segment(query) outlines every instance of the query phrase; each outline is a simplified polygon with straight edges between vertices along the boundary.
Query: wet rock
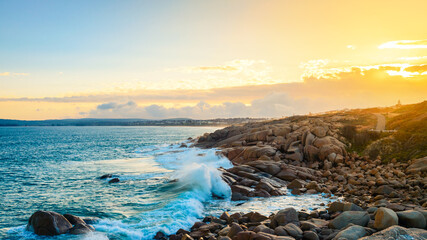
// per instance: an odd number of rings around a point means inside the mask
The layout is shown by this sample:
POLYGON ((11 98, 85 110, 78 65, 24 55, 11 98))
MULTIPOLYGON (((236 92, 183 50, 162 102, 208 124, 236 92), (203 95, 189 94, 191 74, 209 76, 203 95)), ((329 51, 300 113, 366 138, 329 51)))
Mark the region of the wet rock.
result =
POLYGON ((374 228, 378 230, 382 230, 394 225, 397 225, 398 223, 398 217, 396 213, 392 210, 387 208, 381 207, 376 211, 375 217, 374 228))
POLYGON ((367 226, 368 222, 369 222, 370 218, 368 213, 363 211, 347 211, 342 213, 337 217, 330 222, 329 225, 330 228, 339 229, 341 229, 345 227, 350 223, 361 226, 367 226))
POLYGON ((114 178, 110 180, 109 179, 108 183, 115 183, 120 182, 119 178, 114 178))
POLYGON ((77 216, 70 214, 66 214, 62 215, 73 225, 80 224, 86 224, 86 222, 84 220, 77 216))
POLYGON ((91 232, 95 230, 92 226, 85 224, 78 223, 72 227, 69 231, 68 233, 71 234, 75 235, 86 234, 91 232))
POLYGON ((46 235, 51 236, 56 235, 63 234, 73 227, 71 223, 63 216, 59 213, 47 211, 36 211, 30 218, 26 229, 33 232, 38 235, 46 235))
POLYGON ((111 177, 114 175, 111 174, 105 174, 99 177, 99 179, 113 178, 111 177))
POLYGON ((423 214, 417 211, 411 210, 407 210, 409 211, 397 212, 397 213, 399 224, 399 225, 410 228, 425 228, 426 226, 426 220, 423 215, 423 214))
POLYGON ((289 223, 294 223, 299 225, 298 213, 297 212, 294 208, 288 208, 281 210, 273 217, 271 222, 270 227, 275 228, 278 226, 284 226, 289 223))
POLYGON ((362 237, 366 236, 367 233, 364 227, 355 225, 353 226, 351 226, 339 232, 333 239, 336 240, 341 239, 352 240, 356 240, 362 237))
POLYGON ((198 221, 200 222, 195 222, 191 228, 189 229, 194 230, 195 230, 201 227, 201 226, 208 225, 204 222, 202 222, 198 221))

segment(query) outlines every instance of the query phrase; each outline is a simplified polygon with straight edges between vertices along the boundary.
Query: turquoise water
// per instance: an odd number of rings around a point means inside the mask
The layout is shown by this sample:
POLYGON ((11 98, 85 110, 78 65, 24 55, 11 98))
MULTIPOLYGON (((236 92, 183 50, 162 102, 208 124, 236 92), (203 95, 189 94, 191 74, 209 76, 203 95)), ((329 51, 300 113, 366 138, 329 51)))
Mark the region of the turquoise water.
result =
POLYGON ((226 159, 217 155, 215 150, 205 150, 194 148, 181 148, 180 143, 191 137, 198 136, 216 129, 211 127, 0 127, 0 238, 5 239, 152 239, 155 233, 160 230, 168 234, 174 233, 180 228, 188 228, 198 219, 207 214, 220 214, 223 210, 238 211, 252 210, 267 214, 287 206, 303 208, 311 208, 326 201, 318 196, 298 197, 291 196, 267 199, 256 199, 239 206, 229 201, 230 189, 220 178, 218 167, 231 167, 231 163, 226 159), (24 230, 30 214, 38 210, 47 210, 87 217, 97 217, 101 219, 95 226, 97 231, 93 234, 81 236, 62 235, 57 237, 40 237, 24 230), (120 183, 109 184, 108 180, 101 180, 97 177, 108 173, 118 175, 120 183), (212 199, 212 193, 224 197, 224 201, 212 199))

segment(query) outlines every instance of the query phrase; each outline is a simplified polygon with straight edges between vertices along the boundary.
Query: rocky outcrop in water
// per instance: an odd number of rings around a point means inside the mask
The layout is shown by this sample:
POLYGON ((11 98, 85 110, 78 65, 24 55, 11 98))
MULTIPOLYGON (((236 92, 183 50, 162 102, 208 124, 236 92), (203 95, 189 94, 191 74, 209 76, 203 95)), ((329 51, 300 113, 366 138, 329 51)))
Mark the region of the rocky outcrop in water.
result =
POLYGON ((51 236, 63 234, 67 233, 74 234, 83 234, 91 232, 95 230, 92 226, 88 224, 82 219, 76 216, 70 214, 66 214, 62 215, 58 213, 49 211, 36 211, 30 218, 27 225, 26 230, 31 231, 38 235, 44 235, 51 236))

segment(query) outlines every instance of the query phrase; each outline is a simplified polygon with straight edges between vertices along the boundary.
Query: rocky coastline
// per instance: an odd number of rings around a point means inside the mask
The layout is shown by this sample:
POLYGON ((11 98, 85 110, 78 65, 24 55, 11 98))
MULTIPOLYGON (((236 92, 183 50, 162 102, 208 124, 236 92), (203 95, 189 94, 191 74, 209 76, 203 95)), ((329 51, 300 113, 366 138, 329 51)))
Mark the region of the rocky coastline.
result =
MULTIPOLYGON (((345 119, 336 116, 322 117, 302 116, 264 122, 251 123, 241 126, 230 126, 192 140, 194 147, 207 148, 215 148, 232 162, 234 167, 227 169, 220 169, 223 179, 232 189, 232 200, 247 200, 253 197, 266 197, 286 195, 289 188, 293 195, 322 193, 326 197, 338 198, 342 199, 320 209, 311 212, 286 208, 268 216, 255 212, 246 212, 230 214, 225 212, 220 216, 207 216, 200 222, 196 222, 189 230, 181 229, 174 234, 168 236, 159 231, 153 239, 189 240, 193 239, 216 240, 266 240, 305 239, 309 240, 326 239, 427 239, 426 223, 427 217, 427 157, 404 162, 392 161, 385 163, 379 158, 373 159, 348 151, 349 143, 340 133, 345 119)), ((83 223, 67 224, 66 230, 42 235, 54 235, 64 233, 84 233, 93 231, 92 227, 82 219, 83 223)), ((35 231, 38 227, 36 217, 41 214, 38 212, 30 218, 27 229, 35 231)), ((50 212, 41 212, 50 217, 37 219, 47 219, 62 218, 50 212)))
POLYGON ((339 130, 344 126, 342 118, 336 116, 326 117, 311 117, 305 116, 258 123, 252 123, 241 126, 231 126, 200 137, 195 141, 195 146, 205 148, 216 148, 233 163, 234 167, 229 169, 221 169, 224 181, 228 183, 232 191, 232 200, 246 200, 252 197, 267 197, 285 195, 284 189, 291 189, 293 195, 322 193, 326 196, 342 197, 344 201, 336 201, 322 209, 309 212, 287 208, 269 216, 264 216, 256 212, 229 214, 225 211, 220 217, 208 216, 201 222, 196 222, 189 231, 181 229, 175 234, 167 236, 159 232, 154 239, 188 240, 186 239, 233 240, 330 239, 427 239, 426 223, 427 215, 427 157, 416 159, 403 163, 394 160, 384 164, 379 157, 375 159, 347 152, 348 143, 339 130))

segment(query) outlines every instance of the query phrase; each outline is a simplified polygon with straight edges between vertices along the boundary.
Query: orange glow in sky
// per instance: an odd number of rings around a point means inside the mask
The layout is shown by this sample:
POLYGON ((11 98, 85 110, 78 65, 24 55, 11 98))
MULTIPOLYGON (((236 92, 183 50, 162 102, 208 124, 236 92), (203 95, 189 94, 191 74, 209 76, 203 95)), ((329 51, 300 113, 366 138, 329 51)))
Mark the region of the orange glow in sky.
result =
POLYGON ((0 1, 0 112, 0 118, 17 119, 88 118, 163 118, 186 117, 201 119, 220 117, 277 117, 336 109, 394 105, 399 99, 405 104, 427 100, 427 54, 426 1, 332 1, 251 1, 194 1, 175 2, 141 1, 110 2, 86 1, 59 2, 49 1, 42 3, 11 1, 0 1))

